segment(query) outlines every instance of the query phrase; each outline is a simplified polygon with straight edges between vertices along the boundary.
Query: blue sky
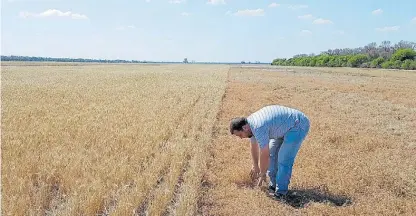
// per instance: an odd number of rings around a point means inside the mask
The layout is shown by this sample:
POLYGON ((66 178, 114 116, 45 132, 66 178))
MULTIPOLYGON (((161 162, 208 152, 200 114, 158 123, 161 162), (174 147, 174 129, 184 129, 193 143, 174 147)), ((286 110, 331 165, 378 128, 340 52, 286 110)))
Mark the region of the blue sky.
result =
POLYGON ((19 55, 61 57, 169 61, 180 61, 186 57, 190 60, 224 62, 255 61, 270 62, 275 58, 289 57, 302 53, 319 53, 328 49, 339 48, 355 48, 373 42, 379 43, 384 40, 389 40, 395 43, 401 40, 416 41, 416 0, 362 0, 215 0, 120 0, 116 1, 100 0, 1 0, 1 55, 19 55))

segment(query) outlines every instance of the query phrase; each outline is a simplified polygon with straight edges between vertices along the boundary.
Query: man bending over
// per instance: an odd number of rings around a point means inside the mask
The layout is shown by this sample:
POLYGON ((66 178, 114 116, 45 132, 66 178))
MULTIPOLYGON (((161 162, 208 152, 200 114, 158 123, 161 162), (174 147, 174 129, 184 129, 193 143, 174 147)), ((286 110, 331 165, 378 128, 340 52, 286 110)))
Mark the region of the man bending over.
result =
POLYGON ((250 138, 251 142, 251 152, 253 163, 252 169, 250 175, 259 179, 258 184, 260 187, 266 180, 266 174, 270 177, 269 191, 274 193, 275 198, 280 199, 285 199, 288 192, 288 188, 292 173, 292 169, 296 155, 302 143, 309 132, 310 122, 307 116, 299 110, 283 106, 275 105, 268 105, 246 117, 241 117, 233 118, 230 123, 230 133, 241 138, 250 138))

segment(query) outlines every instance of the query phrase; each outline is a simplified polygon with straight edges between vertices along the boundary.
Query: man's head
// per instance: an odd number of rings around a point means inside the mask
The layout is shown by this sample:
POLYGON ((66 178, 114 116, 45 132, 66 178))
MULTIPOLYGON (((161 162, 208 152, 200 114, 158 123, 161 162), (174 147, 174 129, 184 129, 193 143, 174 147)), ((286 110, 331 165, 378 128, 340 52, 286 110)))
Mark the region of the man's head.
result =
POLYGON ((249 125, 246 118, 244 117, 236 117, 238 118, 233 118, 230 122, 230 133, 233 135, 235 135, 241 138, 251 138, 253 135, 249 125))

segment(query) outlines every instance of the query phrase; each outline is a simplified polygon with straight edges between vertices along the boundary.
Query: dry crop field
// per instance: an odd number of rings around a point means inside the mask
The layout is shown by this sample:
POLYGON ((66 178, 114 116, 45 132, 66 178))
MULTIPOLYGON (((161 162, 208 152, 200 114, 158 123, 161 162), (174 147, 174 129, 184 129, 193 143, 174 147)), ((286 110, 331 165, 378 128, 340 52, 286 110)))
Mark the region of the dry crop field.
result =
POLYGON ((2 215, 271 215, 400 215, 410 215, 416 212, 416 111, 416 72, 373 70, 272 67, 246 67, 222 65, 149 65, 26 63, 2 63, 2 90, 1 153, 2 215), (297 108, 305 112, 311 120, 311 130, 298 155, 294 167, 291 186, 299 198, 287 204, 278 203, 267 196, 264 188, 255 187, 248 174, 251 164, 248 141, 231 136, 228 131, 228 122, 232 117, 246 115, 268 104, 279 104, 297 108))
POLYGON ((131 215, 146 212, 151 215, 170 214, 183 215, 197 212, 200 182, 206 170, 206 161, 208 157, 205 153, 210 146, 212 130, 224 91, 228 66, 194 66, 184 67, 179 65, 167 66, 113 65, 88 65, 70 66, 61 64, 49 66, 2 66, 2 215, 131 215))

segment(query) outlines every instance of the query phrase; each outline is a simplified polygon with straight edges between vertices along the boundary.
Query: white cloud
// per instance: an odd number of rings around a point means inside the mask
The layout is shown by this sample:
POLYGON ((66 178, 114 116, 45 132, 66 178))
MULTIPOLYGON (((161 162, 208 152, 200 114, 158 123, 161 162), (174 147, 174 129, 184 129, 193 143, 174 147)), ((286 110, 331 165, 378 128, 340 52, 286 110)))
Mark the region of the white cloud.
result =
POLYGON ((301 30, 301 34, 304 35, 310 35, 313 33, 309 30, 301 30))
POLYGON ((180 4, 185 2, 187 0, 169 0, 169 3, 174 4, 180 4))
POLYGON ((305 14, 307 15, 298 16, 299 19, 314 19, 315 17, 311 14, 305 14))
POLYGON ((71 11, 63 12, 59 10, 55 9, 50 9, 40 13, 32 13, 24 11, 19 13, 19 16, 23 18, 36 17, 34 18, 49 17, 68 17, 74 19, 87 19, 89 18, 85 15, 76 13, 72 13, 71 11))
POLYGON ((288 8, 291 9, 295 10, 308 8, 308 5, 289 5, 288 8))
POLYGON ((382 9, 379 9, 372 11, 372 14, 375 15, 379 15, 383 13, 383 10, 382 9))
POLYGON ((233 13, 229 10, 224 14, 227 15, 231 15, 233 13))
POLYGON ((274 7, 278 7, 281 5, 276 3, 271 3, 268 7, 270 8, 274 7))
POLYGON ((207 3, 207 4, 216 5, 222 4, 226 4, 225 0, 208 0, 207 3))
POLYGON ((182 12, 181 15, 184 16, 189 16, 190 14, 186 12, 182 12))
POLYGON ((387 27, 377 28, 375 29, 376 31, 385 32, 398 31, 400 28, 400 26, 385 26, 387 27))
POLYGON ((315 19, 313 22, 313 24, 332 24, 334 23, 330 20, 319 18, 320 19, 315 19))
POLYGON ((146 2, 150 2, 150 0, 145 0, 146 2))
POLYGON ((416 18, 415 16, 412 20, 413 23, 416 23, 416 18))
POLYGON ((234 15, 239 16, 264 16, 264 10, 262 9, 247 9, 245 10, 240 10, 235 13, 234 14, 234 15))
POLYGON ((79 14, 73 14, 71 15, 72 19, 87 19, 89 18, 85 15, 79 14))

